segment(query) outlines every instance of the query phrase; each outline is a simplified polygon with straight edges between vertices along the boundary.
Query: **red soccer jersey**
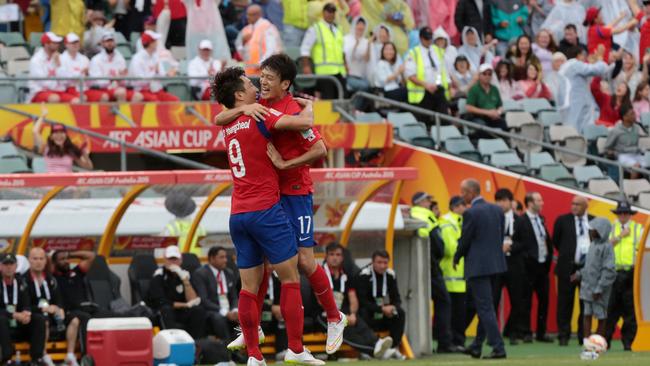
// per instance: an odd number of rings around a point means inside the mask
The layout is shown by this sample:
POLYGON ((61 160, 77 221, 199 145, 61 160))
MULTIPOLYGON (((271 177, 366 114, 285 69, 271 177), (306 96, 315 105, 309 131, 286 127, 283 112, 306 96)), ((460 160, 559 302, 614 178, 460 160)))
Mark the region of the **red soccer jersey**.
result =
MULTIPOLYGON (((272 141, 284 160, 289 160, 300 156, 308 151, 321 137, 319 133, 314 127, 309 130, 304 132, 292 131, 280 131, 273 134, 272 141)), ((308 166, 305 165, 291 169, 279 170, 280 184, 280 192, 284 195, 306 195, 313 192, 313 185, 308 166)), ((289 93, 284 98, 272 104, 268 103, 265 99, 260 100, 260 104, 274 109, 288 115, 295 115, 301 113, 301 107, 293 98, 289 93)))
MULTIPOLYGON (((267 155, 267 140, 258 127, 255 120, 248 116, 243 115, 223 127, 228 158, 234 185, 231 202, 231 214, 265 210, 276 204, 279 200, 279 183, 277 171, 267 155)), ((284 114, 272 109, 264 122, 258 122, 264 124, 269 132, 273 131, 276 123, 284 114)))
POLYGON ((605 48, 604 60, 607 64, 609 61, 609 54, 611 50, 612 46, 612 30, 610 27, 599 25, 594 25, 588 28, 588 40, 587 45, 589 54, 592 54, 596 52, 598 46, 602 44, 605 48))

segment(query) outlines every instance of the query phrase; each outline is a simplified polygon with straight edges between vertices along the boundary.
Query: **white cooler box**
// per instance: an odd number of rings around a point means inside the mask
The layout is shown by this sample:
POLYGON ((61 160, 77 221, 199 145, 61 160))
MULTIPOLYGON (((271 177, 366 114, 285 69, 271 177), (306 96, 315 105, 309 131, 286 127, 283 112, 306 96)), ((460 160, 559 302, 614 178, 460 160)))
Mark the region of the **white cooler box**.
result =
POLYGON ((159 332, 153 339, 153 354, 155 366, 167 364, 171 364, 181 366, 191 366, 194 364, 195 348, 195 344, 193 339, 186 331, 178 329, 167 329, 159 332))

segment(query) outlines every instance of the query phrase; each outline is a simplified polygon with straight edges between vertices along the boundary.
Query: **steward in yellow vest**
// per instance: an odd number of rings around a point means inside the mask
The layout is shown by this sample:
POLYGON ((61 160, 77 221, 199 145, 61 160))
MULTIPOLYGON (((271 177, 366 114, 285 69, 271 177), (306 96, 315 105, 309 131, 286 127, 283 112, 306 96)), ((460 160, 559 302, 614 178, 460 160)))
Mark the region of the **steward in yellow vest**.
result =
POLYGON ((413 195, 412 200, 411 217, 422 221, 426 223, 426 227, 418 229, 417 233, 419 237, 430 238, 431 296, 434 303, 434 322, 437 333, 438 347, 436 351, 439 353, 445 353, 454 352, 452 341, 451 326, 451 300, 445 284, 439 264, 444 254, 444 244, 440 235, 440 230, 438 218, 439 212, 437 203, 433 201, 431 196, 423 192, 418 192, 413 195))
POLYGON ((448 85, 448 75, 443 62, 436 61, 439 57, 435 52, 433 46, 433 33, 429 27, 424 27, 420 29, 420 44, 411 49, 407 54, 405 62, 405 76, 407 80, 407 84, 408 100, 409 104, 416 105, 423 108, 445 114, 449 112, 448 103, 445 93, 445 85, 448 85))
MULTIPOLYGON (((183 192, 173 192, 168 194, 165 200, 165 208, 176 218, 165 226, 164 236, 178 237, 178 248, 182 251, 184 247, 193 221, 190 217, 196 208, 196 204, 191 197, 191 196, 183 192)), ((196 255, 200 258, 203 254, 201 248, 198 244, 198 239, 206 235, 205 229, 199 226, 194 236, 191 240, 190 252, 196 255)))
POLYGON ((610 297, 607 321, 606 337, 609 345, 619 319, 623 317, 623 325, 621 329, 621 339, 624 350, 631 350, 632 343, 636 335, 637 325, 635 316, 633 282, 637 250, 642 243, 643 229, 642 225, 630 219, 637 211, 633 210, 628 202, 622 200, 612 212, 617 215, 617 220, 614 222, 610 240, 614 248, 615 263, 617 274, 610 297))
POLYGON ((464 277, 464 259, 461 259, 455 269, 453 266, 453 258, 456 253, 458 242, 461 236, 463 214, 466 208, 464 201, 461 196, 455 196, 451 198, 449 205, 449 212, 442 217, 440 221, 440 226, 441 234, 444 244, 444 254, 440 264, 444 281, 451 300, 451 330, 453 347, 457 349, 464 348, 465 343, 466 305, 466 283, 464 277))

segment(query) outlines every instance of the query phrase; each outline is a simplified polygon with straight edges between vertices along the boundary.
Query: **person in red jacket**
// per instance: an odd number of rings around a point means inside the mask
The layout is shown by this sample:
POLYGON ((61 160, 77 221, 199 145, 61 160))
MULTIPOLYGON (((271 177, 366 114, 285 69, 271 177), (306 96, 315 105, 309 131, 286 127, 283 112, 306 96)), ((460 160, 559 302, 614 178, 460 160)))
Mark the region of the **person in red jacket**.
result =
MULTIPOLYGON (((169 30, 166 39, 165 48, 169 49, 173 46, 185 46, 186 31, 187 25, 187 11, 183 0, 158 0, 153 7, 153 16, 157 19, 162 11, 169 8, 171 20, 169 26, 169 30)), ((193 0, 199 2, 201 0, 193 0)))
POLYGON ((622 25, 618 25, 625 17, 627 13, 623 12, 609 24, 605 25, 599 7, 591 7, 587 10, 583 26, 588 27, 587 40, 587 45, 589 54, 594 54, 599 45, 603 45, 605 48, 604 61, 609 60, 609 54, 613 45, 612 37, 627 30, 632 28, 637 24, 637 20, 634 18, 622 25))
POLYGON ((631 9, 639 25, 640 36, 639 49, 639 59, 642 64, 645 55, 650 53, 650 0, 643 0, 643 9, 639 8, 638 4, 636 0, 628 0, 631 9))
POLYGON ((591 84, 591 91, 594 98, 600 109, 600 114, 595 124, 601 124, 607 127, 613 127, 620 118, 620 110, 623 104, 631 104, 630 93, 628 85, 622 82, 617 85, 613 96, 605 92, 601 86, 601 77, 594 77, 591 84))

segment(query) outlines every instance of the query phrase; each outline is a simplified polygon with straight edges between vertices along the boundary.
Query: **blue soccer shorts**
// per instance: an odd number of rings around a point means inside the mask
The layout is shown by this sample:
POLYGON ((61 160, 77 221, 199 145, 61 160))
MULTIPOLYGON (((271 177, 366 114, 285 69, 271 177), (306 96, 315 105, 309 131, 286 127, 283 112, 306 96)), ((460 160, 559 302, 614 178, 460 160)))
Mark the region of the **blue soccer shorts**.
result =
POLYGON ((296 236, 296 240, 299 247, 309 248, 315 246, 314 235, 313 208, 313 199, 311 194, 306 195, 281 195, 280 203, 288 216, 296 236))
POLYGON ((280 203, 277 203, 269 209, 258 211, 235 214, 229 217, 230 234, 236 249, 237 259, 237 266, 241 269, 251 268, 263 264, 265 257, 273 264, 284 262, 297 254, 297 242, 292 226, 280 203))

